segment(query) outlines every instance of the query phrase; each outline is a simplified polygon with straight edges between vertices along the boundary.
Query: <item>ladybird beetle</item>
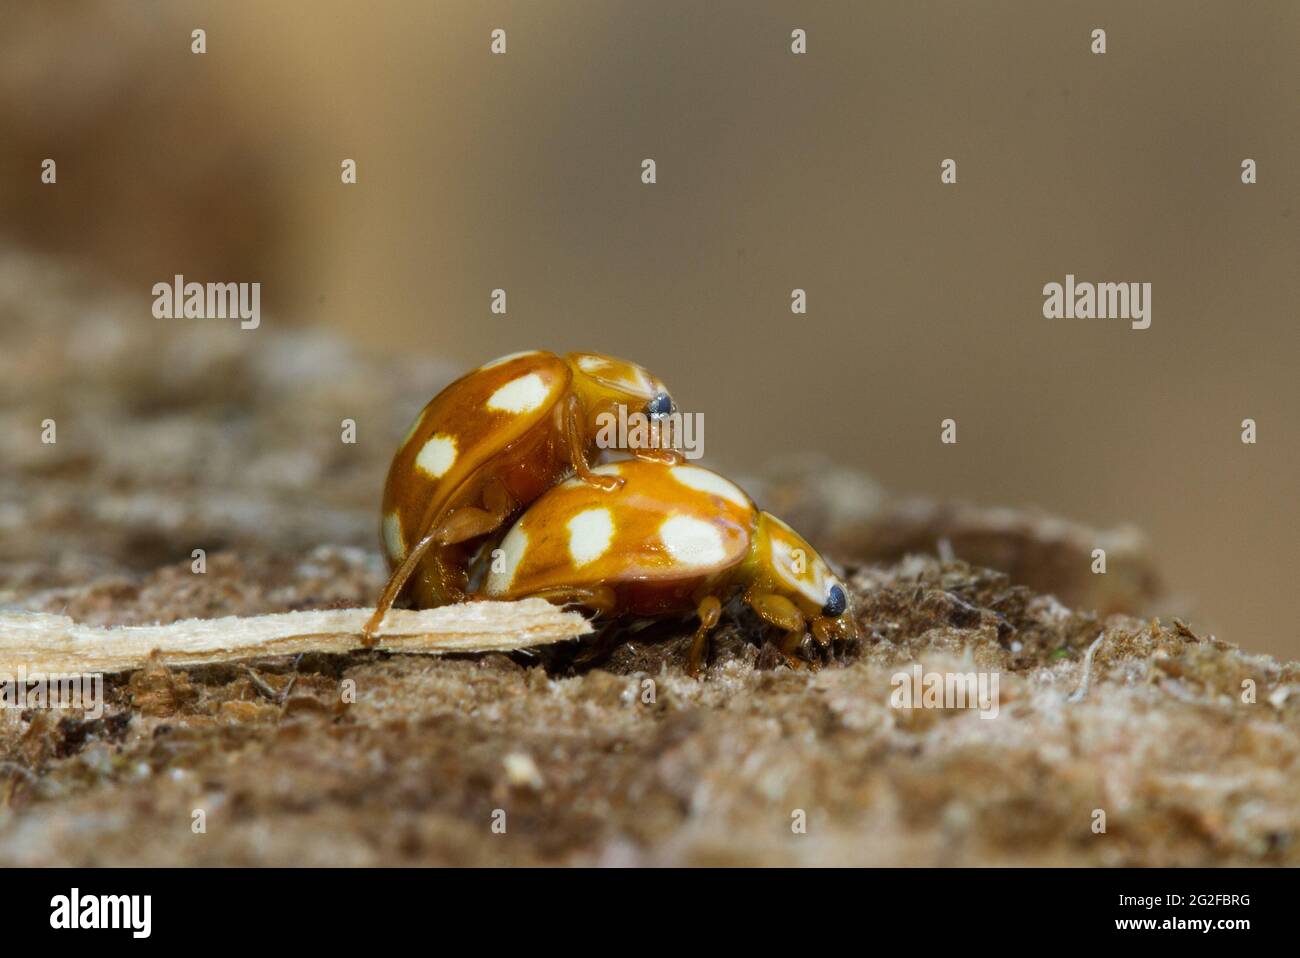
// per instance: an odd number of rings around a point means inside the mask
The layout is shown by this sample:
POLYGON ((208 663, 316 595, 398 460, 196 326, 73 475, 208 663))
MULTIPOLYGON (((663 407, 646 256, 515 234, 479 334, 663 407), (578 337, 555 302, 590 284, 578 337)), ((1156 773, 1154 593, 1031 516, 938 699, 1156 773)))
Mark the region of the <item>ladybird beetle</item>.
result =
MULTIPOLYGON (((643 368, 631 362, 595 353, 572 353, 562 358, 549 352, 529 351, 501 357, 456 380, 435 396, 417 416, 392 460, 383 495, 381 538, 392 573, 363 634, 365 644, 372 645, 383 616, 409 583, 415 607, 432 608, 465 599, 466 569, 473 544, 504 525, 518 512, 571 471, 583 482, 607 491, 620 485, 616 478, 591 471, 602 414, 616 412, 619 405, 647 414, 655 425, 675 408, 664 384, 643 368)), ((636 456, 663 462, 679 462, 682 456, 673 449, 633 449, 636 456)))
POLYGON ((781 651, 791 665, 808 626, 820 646, 858 633, 846 588, 812 547, 780 519, 758 510, 748 495, 724 476, 692 464, 626 460, 597 467, 595 473, 623 480, 619 489, 604 494, 577 480, 564 481, 534 501, 502 539, 493 564, 483 575, 481 598, 514 599, 536 596, 558 603, 572 603, 606 615, 654 616, 695 611, 700 621, 688 654, 687 670, 698 676, 706 653, 708 635, 719 620, 723 602, 739 593, 764 622, 784 630, 781 651))

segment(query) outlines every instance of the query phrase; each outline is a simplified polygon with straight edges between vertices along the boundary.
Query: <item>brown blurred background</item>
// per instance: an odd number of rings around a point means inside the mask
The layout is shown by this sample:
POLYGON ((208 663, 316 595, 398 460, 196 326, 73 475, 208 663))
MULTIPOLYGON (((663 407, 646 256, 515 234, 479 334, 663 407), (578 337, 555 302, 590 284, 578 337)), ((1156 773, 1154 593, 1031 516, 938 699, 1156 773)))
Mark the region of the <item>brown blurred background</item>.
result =
POLYGON ((1291 596, 1300 554, 1296 362, 1300 352, 1300 3, 777 3, 237 2, 8 2, 0 16, 0 223, 3 237, 111 276, 139 294, 139 322, 152 323, 150 286, 179 272, 196 281, 261 281, 264 324, 337 328, 370 351, 441 356, 462 368, 519 348, 599 349, 639 360, 669 382, 684 408, 705 413, 707 463, 747 471, 814 451, 868 471, 891 489, 993 504, 1032 505, 1102 526, 1132 521, 1148 533, 1168 584, 1195 609, 1197 625, 1253 649, 1300 656, 1291 596), (1043 319, 1041 288, 1070 272, 1082 280, 1152 282, 1153 326, 1144 332, 1117 321, 1043 319), (958 445, 939 444, 940 420, 958 420, 958 445), (492 288, 508 290, 508 316, 488 311, 492 288), (38 182, 43 158, 58 160, 57 187, 38 182), (808 315, 790 314, 792 288, 808 290, 808 315), (939 184, 943 158, 957 159, 958 184, 939 184), (790 54, 790 30, 807 30, 808 54, 790 54), (1244 417, 1259 422, 1258 445, 1239 442, 1244 417), (489 32, 507 30, 508 53, 490 55, 489 32), (1258 184, 1239 182, 1244 157, 1259 162, 1258 184), (340 184, 342 159, 357 160, 359 183, 340 184), (658 161, 658 184, 639 182, 644 157, 658 161), (1090 53, 1090 31, 1106 29, 1108 53, 1090 53), (192 29, 207 30, 207 54, 190 53, 192 29))

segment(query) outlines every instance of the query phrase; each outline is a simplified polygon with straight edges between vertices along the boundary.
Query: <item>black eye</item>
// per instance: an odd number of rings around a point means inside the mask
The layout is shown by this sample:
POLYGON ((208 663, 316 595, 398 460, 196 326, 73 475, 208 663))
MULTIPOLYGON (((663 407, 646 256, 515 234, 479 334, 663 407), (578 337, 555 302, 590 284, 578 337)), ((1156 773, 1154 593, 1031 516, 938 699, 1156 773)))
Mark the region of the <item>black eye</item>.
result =
POLYGON ((669 415, 672 411, 673 406, 671 398, 666 392, 660 392, 652 399, 647 403, 645 411, 648 416, 657 417, 669 415))
POLYGON ((842 587, 837 584, 831 587, 826 604, 822 610, 822 614, 827 617, 838 617, 847 609, 847 596, 842 587))

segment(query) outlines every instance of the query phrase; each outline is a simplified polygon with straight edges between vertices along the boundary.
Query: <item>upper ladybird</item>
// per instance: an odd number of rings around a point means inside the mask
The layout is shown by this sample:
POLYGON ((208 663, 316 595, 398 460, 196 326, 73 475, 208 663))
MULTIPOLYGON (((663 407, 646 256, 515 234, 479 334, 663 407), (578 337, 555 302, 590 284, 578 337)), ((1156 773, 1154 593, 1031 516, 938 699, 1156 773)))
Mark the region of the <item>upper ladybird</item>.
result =
MULTIPOLYGON (((383 495, 381 538, 392 573, 364 634, 371 642, 386 611, 408 585, 415 607, 435 607, 465 598, 466 566, 475 546, 568 474, 605 491, 617 486, 617 481, 593 473, 591 465, 603 416, 620 408, 658 418, 674 407, 667 387, 647 370, 629 361, 587 351, 562 357, 541 350, 506 355, 483 365, 442 389, 419 413, 393 457, 383 495)), ((632 453, 659 461, 679 461, 673 450, 639 449, 632 453)))

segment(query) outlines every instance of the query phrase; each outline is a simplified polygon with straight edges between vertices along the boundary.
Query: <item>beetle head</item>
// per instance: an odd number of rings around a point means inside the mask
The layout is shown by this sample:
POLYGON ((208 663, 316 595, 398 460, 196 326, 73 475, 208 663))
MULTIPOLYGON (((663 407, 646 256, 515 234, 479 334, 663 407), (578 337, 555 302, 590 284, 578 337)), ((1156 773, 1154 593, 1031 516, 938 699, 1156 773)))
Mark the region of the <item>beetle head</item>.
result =
POLYGON ((762 588, 785 597, 794 603, 809 623, 815 638, 824 646, 833 637, 852 637, 858 633, 849 592, 822 557, 796 532, 778 518, 764 511, 760 517, 754 545, 755 577, 760 580, 762 588))
POLYGON ((642 366, 629 361, 597 353, 582 352, 569 354, 566 358, 573 370, 574 386, 593 422, 600 413, 614 411, 620 405, 626 408, 627 414, 642 413, 654 421, 660 421, 676 410, 666 385, 642 366))

